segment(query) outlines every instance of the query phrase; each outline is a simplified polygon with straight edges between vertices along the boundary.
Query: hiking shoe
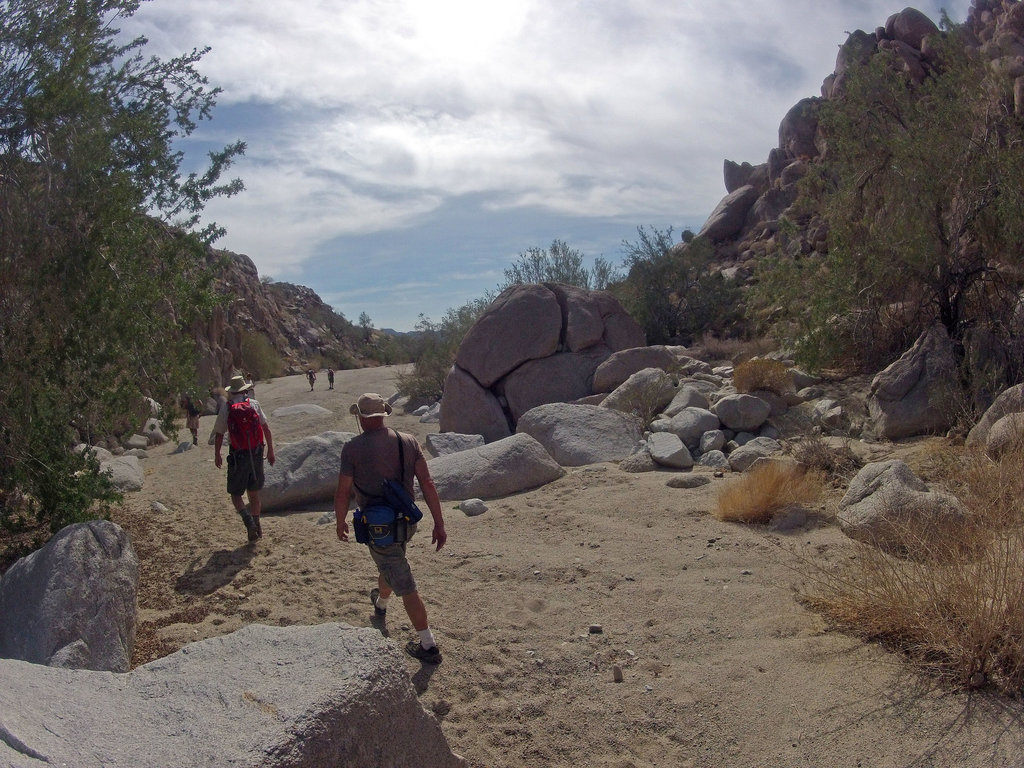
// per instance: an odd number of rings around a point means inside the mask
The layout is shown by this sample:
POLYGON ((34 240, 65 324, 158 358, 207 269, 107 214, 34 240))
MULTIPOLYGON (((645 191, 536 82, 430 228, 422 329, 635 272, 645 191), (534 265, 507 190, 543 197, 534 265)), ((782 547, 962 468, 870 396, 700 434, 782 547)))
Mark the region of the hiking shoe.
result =
POLYGON ((371 604, 373 605, 375 618, 380 619, 384 619, 386 616, 386 609, 377 608, 376 600, 380 593, 379 588, 373 588, 370 593, 371 604))
POLYGON ((198 439, 197 437, 193 437, 193 442, 191 443, 195 446, 199 445, 198 444, 198 439))
POLYGON ((424 663, 433 664, 439 664, 443 659, 437 645, 428 649, 424 648, 418 640, 412 640, 406 646, 406 652, 411 656, 424 663))
POLYGON ((260 517, 254 517, 253 519, 255 530, 256 530, 257 538, 261 539, 263 537, 260 519, 260 517))
POLYGON ((256 522, 249 512, 247 508, 243 508, 243 510, 239 513, 246 528, 249 542, 255 542, 260 536, 256 522))

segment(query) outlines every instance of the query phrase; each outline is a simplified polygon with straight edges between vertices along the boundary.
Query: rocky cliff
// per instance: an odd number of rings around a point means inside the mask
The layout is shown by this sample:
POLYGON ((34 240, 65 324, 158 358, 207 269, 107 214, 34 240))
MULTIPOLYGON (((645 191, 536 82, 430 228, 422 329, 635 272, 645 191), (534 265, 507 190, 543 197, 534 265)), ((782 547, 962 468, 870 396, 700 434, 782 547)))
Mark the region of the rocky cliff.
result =
POLYGON ((199 354, 198 382, 221 386, 236 370, 246 370, 249 364, 242 351, 247 339, 262 337, 282 360, 283 372, 302 370, 314 357, 338 366, 355 367, 376 364, 360 357, 357 331, 352 324, 328 305, 310 288, 289 283, 262 281, 255 265, 248 256, 227 251, 208 250, 206 263, 216 274, 215 291, 231 300, 216 309, 208 322, 193 330, 199 354))
MULTIPOLYGON (((751 278, 759 257, 783 253, 792 257, 826 253, 828 229, 822 217, 794 210, 798 195, 798 183, 811 166, 823 158, 828 147, 817 122, 822 103, 842 94, 847 71, 853 61, 865 61, 881 51, 891 52, 910 77, 919 82, 927 76, 933 64, 933 46, 928 37, 941 33, 936 24, 921 12, 909 7, 890 16, 883 25, 870 32, 855 30, 838 51, 835 70, 824 78, 820 96, 804 98, 789 110, 780 123, 778 145, 771 150, 765 162, 755 165, 724 160, 725 195, 697 235, 713 243, 716 260, 727 277, 751 278), (795 228, 780 232, 783 220, 795 228)), ((1024 115, 1024 4, 1016 0, 974 0, 965 22, 970 46, 1014 82, 1014 109, 1017 115, 1024 115)), ((676 244, 675 251, 685 251, 688 242, 676 244)))

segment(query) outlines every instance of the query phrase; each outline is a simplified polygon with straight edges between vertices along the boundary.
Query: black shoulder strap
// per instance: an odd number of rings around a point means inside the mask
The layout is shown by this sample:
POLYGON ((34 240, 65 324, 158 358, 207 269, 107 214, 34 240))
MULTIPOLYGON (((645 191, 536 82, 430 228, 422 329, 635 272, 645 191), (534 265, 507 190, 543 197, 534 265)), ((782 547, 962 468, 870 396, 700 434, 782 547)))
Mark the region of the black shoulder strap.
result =
POLYGON ((396 437, 398 440, 398 445, 400 468, 400 474, 399 481, 404 487, 404 471, 405 467, 404 462, 404 452, 403 441, 400 434, 395 430, 396 437))

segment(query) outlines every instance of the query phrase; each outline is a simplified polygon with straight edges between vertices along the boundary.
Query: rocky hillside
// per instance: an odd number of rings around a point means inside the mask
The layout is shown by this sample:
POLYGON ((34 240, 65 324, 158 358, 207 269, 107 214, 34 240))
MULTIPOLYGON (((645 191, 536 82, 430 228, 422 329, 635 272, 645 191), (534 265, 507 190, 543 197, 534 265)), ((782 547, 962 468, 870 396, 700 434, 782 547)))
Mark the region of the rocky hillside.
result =
POLYGON ((287 283, 265 282, 260 279, 256 266, 248 256, 225 251, 210 250, 207 255, 208 266, 212 266, 217 274, 216 289, 219 294, 235 297, 233 301, 217 309, 207 324, 194 330, 200 358, 198 369, 199 381, 216 385, 226 382, 234 371, 250 366, 243 350, 256 346, 272 349, 281 359, 284 373, 303 370, 314 358, 336 366, 356 367, 376 364, 360 357, 359 331, 347 320, 332 309, 311 288, 287 283))
MULTIPOLYGON (((763 163, 724 161, 724 184, 727 192, 698 234, 713 243, 717 262, 728 276, 750 278, 760 257, 782 253, 792 257, 826 253, 828 226, 820 216, 797 213, 793 207, 799 194, 798 184, 813 164, 822 160, 828 148, 817 123, 822 104, 842 94, 847 71, 854 61, 863 61, 883 51, 893 53, 909 76, 919 83, 929 74, 932 64, 929 36, 940 32, 934 21, 912 7, 890 16, 883 25, 870 32, 853 31, 838 52, 834 71, 823 78, 820 96, 804 98, 789 110, 780 123, 778 144, 763 163), (796 228, 780 232, 782 220, 796 228)), ((1024 114, 1024 5, 1017 0, 974 0, 965 23, 970 46, 1013 82, 1016 115, 1024 114)), ((675 245, 677 252, 687 249, 688 243, 675 245)))

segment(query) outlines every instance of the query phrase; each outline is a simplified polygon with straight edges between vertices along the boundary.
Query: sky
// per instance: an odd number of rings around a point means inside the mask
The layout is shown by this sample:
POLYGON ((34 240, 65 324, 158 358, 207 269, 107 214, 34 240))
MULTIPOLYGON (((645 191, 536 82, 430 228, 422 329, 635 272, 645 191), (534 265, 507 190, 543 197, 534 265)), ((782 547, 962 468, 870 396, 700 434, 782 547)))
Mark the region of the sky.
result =
MULTIPOLYGON (((186 170, 198 169, 209 151, 243 139, 248 151, 229 171, 245 183, 244 193, 209 203, 206 216, 228 230, 216 246, 250 256, 262 277, 305 285, 354 323, 365 311, 376 328, 410 331, 422 315, 432 321, 497 287, 520 254, 558 239, 581 251, 588 266, 597 257, 621 264, 624 243, 637 241, 637 227, 698 231, 724 194, 723 160, 761 164, 778 142, 778 126, 787 111, 802 98, 820 95, 821 81, 833 71, 839 45, 856 29, 873 30, 904 5, 891 0, 320 0, 152 0, 119 26, 124 33, 149 37, 148 52, 165 58, 210 46, 198 69, 222 91, 213 117, 178 147, 186 153, 186 170)), ((915 6, 938 23, 943 8, 956 23, 965 20, 970 0, 924 0, 915 6)))

